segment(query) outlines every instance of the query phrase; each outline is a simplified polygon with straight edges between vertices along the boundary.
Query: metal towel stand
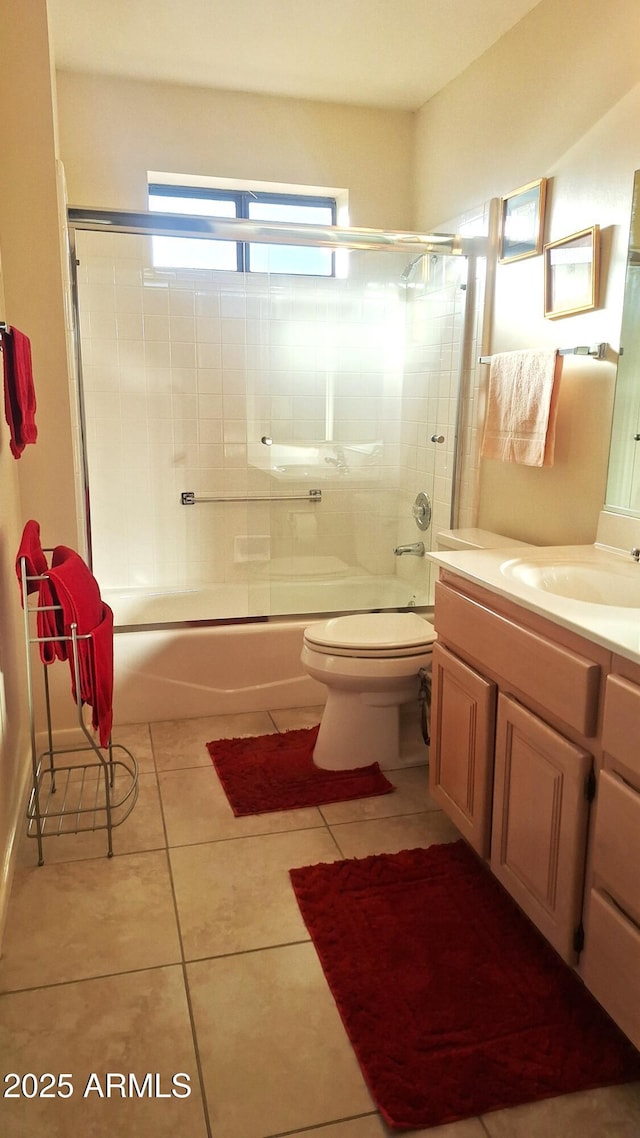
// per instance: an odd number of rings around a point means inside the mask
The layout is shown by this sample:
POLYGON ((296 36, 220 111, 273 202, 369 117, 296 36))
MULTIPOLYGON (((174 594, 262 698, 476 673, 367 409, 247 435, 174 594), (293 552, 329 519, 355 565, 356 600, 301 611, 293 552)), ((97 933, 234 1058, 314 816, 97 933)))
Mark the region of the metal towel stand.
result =
POLYGON ((42 664, 46 715, 48 748, 38 754, 36 740, 34 694, 31 646, 48 642, 70 642, 75 676, 80 678, 78 642, 91 639, 91 634, 79 635, 75 624, 71 624, 69 636, 41 636, 32 634, 31 623, 37 612, 62 611, 59 605, 28 605, 27 600, 29 583, 42 581, 46 576, 31 576, 27 574, 27 560, 23 557, 20 562, 24 617, 28 709, 30 725, 32 768, 32 787, 27 808, 27 835, 38 842, 38 865, 44 864, 43 838, 104 829, 107 833, 107 857, 113 857, 112 830, 129 816, 138 798, 138 766, 135 758, 127 748, 110 740, 106 748, 99 747, 84 721, 78 681, 76 702, 79 727, 86 740, 85 744, 72 747, 54 747, 48 669, 52 665, 42 664), (61 765, 55 761, 58 756, 85 752, 92 756, 85 762, 71 762, 61 765), (125 758, 114 758, 115 751, 124 752, 125 758), (116 789, 116 779, 121 783, 116 789))

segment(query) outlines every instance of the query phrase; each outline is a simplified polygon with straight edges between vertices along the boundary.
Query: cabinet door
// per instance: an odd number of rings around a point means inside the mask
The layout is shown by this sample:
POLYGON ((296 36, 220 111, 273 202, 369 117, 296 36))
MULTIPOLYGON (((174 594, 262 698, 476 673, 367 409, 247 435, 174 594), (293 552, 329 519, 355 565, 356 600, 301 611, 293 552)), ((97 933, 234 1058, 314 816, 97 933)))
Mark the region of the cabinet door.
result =
POLYGON ((493 683, 485 679, 436 642, 433 652, 430 771, 430 792, 473 848, 484 858, 489 856, 496 689, 493 683))
POLYGON ((587 794, 588 777, 593 757, 562 736, 510 697, 500 694, 498 702, 491 864, 492 871, 562 957, 572 965, 575 961, 574 939, 581 915, 589 804, 587 794))
POLYGON ((607 680, 603 729, 605 765, 599 776, 591 864, 591 877, 585 916, 585 949, 580 961, 580 971, 586 985, 636 1046, 640 1048, 640 883, 638 870, 640 866, 640 758, 638 744, 640 728, 640 686, 620 676, 610 675, 607 680))

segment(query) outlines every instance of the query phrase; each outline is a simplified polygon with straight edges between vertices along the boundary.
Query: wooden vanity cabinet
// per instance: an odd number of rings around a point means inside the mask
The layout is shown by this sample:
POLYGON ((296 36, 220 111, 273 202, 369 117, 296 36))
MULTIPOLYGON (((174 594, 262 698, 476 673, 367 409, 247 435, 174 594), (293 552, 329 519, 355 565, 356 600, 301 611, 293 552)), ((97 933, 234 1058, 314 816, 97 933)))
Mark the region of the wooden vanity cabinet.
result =
POLYGON ((430 772, 430 791, 474 850, 484 858, 489 855, 496 696, 497 686, 477 673, 436 641, 433 648, 430 772))
MULTIPOLYGON (((632 680, 614 672, 606 678, 602 739, 604 756, 599 778, 588 887, 585 904, 585 948, 578 967, 586 985, 635 1044, 640 1048, 640 685, 640 673, 632 680)), ((633 666, 626 664, 626 672, 633 673, 633 666)))
POLYGON ((497 877, 565 961, 577 969, 587 987, 636 1046, 640 1048, 640 665, 594 644, 444 569, 436 590, 430 773, 430 792, 497 877))
POLYGON ((600 662, 521 624, 446 581, 436 586, 435 622, 438 640, 434 646, 430 773, 430 792, 474 849, 490 863, 492 871, 567 963, 575 964, 580 941, 586 849, 594 762, 588 743, 597 726, 600 662))
POLYGON ((500 693, 498 704, 490 865, 493 872, 566 962, 574 963, 581 920, 589 808, 588 781, 593 762, 591 754, 572 743, 512 698, 500 693))

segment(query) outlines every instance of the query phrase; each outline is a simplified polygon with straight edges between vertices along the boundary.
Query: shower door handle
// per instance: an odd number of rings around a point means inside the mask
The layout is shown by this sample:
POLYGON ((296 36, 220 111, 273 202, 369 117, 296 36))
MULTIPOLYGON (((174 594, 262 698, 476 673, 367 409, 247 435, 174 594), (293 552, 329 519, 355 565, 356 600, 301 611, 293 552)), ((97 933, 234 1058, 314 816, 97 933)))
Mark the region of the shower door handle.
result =
POLYGON ((445 439, 445 435, 432 434, 430 440, 431 442, 440 444, 444 443, 445 439))

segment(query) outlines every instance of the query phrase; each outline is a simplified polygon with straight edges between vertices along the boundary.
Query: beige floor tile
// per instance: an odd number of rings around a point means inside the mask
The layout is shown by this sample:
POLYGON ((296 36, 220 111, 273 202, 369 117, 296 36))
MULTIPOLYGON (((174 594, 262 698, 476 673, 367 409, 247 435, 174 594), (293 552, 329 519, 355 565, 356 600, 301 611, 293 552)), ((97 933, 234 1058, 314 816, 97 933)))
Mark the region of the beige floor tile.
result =
POLYGON ((137 802, 129 815, 113 832, 113 847, 115 855, 165 848, 166 844, 157 778, 156 773, 139 775, 139 790, 137 802))
POLYGON ((2 1138, 27 1138, 38 1135, 55 1138, 83 1135, 99 1138, 174 1138, 181 1136, 205 1138, 206 1131, 182 968, 168 967, 26 992, 11 993, 0 998, 0 1065, 2 1072, 66 1074, 74 1090, 70 1097, 4 1099, 0 1110, 2 1138), (120 1090, 101 1098, 97 1091, 85 1090, 96 1085, 95 1074, 104 1092, 106 1072, 133 1074, 141 1087, 147 1072, 160 1075, 158 1090, 169 1097, 123 1098, 120 1090), (180 1099, 170 1095, 174 1073, 189 1074, 192 1093, 180 1099))
MULTIPOLYGON (((313 1138, 386 1138, 386 1131, 377 1112, 357 1118, 322 1126, 312 1131, 313 1138)), ((309 1131, 297 1131, 286 1138, 309 1138, 309 1131)))
MULTIPOLYGON (((313 1138, 387 1138, 398 1137, 399 1131, 388 1127, 377 1113, 343 1122, 321 1127, 313 1131, 313 1138)), ((427 1129, 413 1130, 407 1133, 409 1138, 488 1138, 479 1119, 469 1119, 460 1122, 427 1129)), ((307 1132, 298 1132, 287 1137, 289 1138, 310 1138, 307 1132)))
POLYGON ((166 853, 157 851, 16 870, 10 902, 0 970, 0 990, 12 990, 173 963, 181 958, 166 853))
POLYGON ((213 1134, 231 1138, 251 1138, 313 1126, 375 1109, 311 943, 188 964, 187 971, 213 1134))
POLYGON ((324 705, 310 707, 271 710, 270 715, 279 732, 282 732, 313 727, 319 723, 324 709, 324 705))
POLYGON ((395 787, 394 791, 388 794, 346 802, 334 803, 321 806, 320 811, 329 825, 409 814, 439 809, 437 805, 428 792, 428 770, 424 766, 386 771, 386 777, 395 787))
POLYGON ((423 814, 333 825, 331 829, 344 857, 364 857, 370 854, 398 852, 403 849, 425 847, 437 843, 443 843, 458 840, 460 835, 448 818, 440 811, 431 811, 423 814))
POLYGON ((157 771, 196 766, 207 766, 212 762, 206 747, 207 742, 218 739, 253 736, 275 733, 275 727, 268 712, 251 713, 223 716, 217 716, 152 723, 150 729, 157 771))
MULTIPOLYGON (((114 855, 164 848, 166 844, 156 776, 155 772, 140 775, 138 782, 138 799, 133 809, 126 819, 112 830, 114 855)), ((45 838, 43 845, 44 863, 49 864, 107 856, 107 835, 104 829, 77 833, 63 833, 45 838)), ((37 839, 26 836, 26 823, 18 848, 18 866, 36 866, 38 861, 37 839)), ((69 830, 74 824, 75 815, 71 815, 64 823, 69 830)), ((114 817, 115 821, 121 811, 116 811, 114 817)))
POLYGON ((576 1138, 636 1138, 640 1132, 640 1083, 615 1086, 549 1099, 508 1110, 490 1113, 483 1116, 483 1121, 490 1138, 576 1138))
POLYGON ((317 827, 325 824, 317 808, 281 811, 236 818, 212 764, 207 768, 192 768, 161 772, 158 777, 160 786, 169 845, 174 846, 206 842, 229 838, 317 827))
MULTIPOLYGON (((409 1134, 409 1138, 487 1138, 486 1132, 479 1118, 471 1118, 452 1123, 426 1129, 412 1130, 409 1134)), ((385 1138, 398 1138, 398 1130, 387 1127, 384 1123, 382 1132, 385 1138)), ((552 1138, 552 1134, 547 1137, 552 1138)))
POLYGON ((237 840, 174 848, 170 853, 185 959, 193 959, 260 948, 309 938, 297 905, 288 872, 291 867, 337 860, 340 856, 327 829, 318 829, 243 838, 237 840))
POLYGON ((128 748, 136 760, 140 773, 149 773, 155 770, 149 725, 145 723, 126 725, 117 725, 113 727, 112 738, 114 743, 121 744, 128 748))

